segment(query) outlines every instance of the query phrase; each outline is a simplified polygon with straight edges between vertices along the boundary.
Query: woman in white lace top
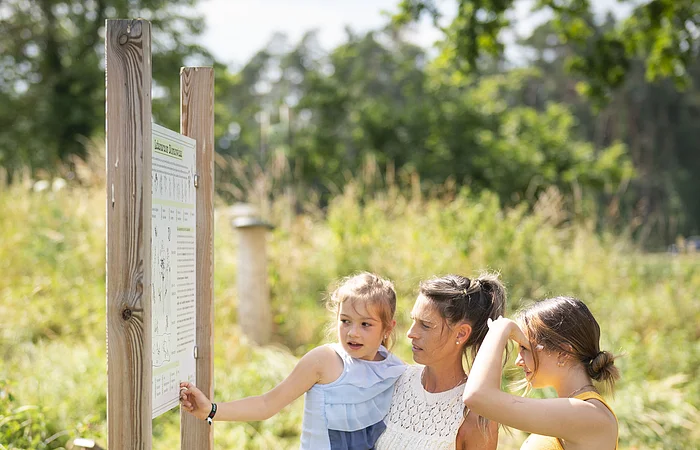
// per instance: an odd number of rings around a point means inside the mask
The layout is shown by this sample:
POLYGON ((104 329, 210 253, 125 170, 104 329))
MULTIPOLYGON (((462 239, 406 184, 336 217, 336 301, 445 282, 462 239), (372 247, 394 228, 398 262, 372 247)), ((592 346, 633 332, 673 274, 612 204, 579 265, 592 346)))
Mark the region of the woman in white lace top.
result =
POLYGON ((487 321, 504 314, 506 298, 505 289, 496 275, 486 273, 473 280, 457 275, 450 275, 421 282, 418 296, 411 313, 412 325, 407 334, 412 343, 413 359, 418 365, 410 366, 396 383, 389 413, 385 419, 386 429, 376 444, 376 450, 466 450, 496 450, 498 441, 498 425, 466 410, 461 398, 467 377, 463 364, 465 359, 473 360, 488 330, 487 321))

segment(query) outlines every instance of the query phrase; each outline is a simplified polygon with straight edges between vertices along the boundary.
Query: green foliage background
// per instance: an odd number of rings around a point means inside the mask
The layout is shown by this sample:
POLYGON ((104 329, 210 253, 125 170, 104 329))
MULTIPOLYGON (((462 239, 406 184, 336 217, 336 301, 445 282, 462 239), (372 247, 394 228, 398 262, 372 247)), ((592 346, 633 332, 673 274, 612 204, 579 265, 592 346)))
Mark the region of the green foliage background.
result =
POLYGON ((314 191, 325 205, 371 157, 382 170, 417 170, 426 188, 448 182, 497 193, 504 206, 533 201, 540 192, 553 185, 565 194, 597 196, 586 215, 597 215, 597 222, 627 233, 651 250, 665 248, 679 237, 700 234, 700 204, 697 200, 699 160, 695 143, 700 139, 700 98, 697 87, 700 77, 700 4, 692 0, 619 0, 630 14, 621 18, 596 13, 605 0, 538 0, 528 4, 549 19, 512 45, 517 61, 507 60, 502 36, 516 24, 511 15, 526 0, 400 0, 383 28, 361 33, 348 29, 345 40, 335 48, 326 48, 313 30, 294 43, 279 33, 240 67, 224 67, 195 42, 205 27, 194 0, 41 0, 5 0, 0 7, 0 124, 0 184, 12 183, 26 175, 45 180, 57 176, 75 180, 75 164, 100 156, 91 154, 92 143, 104 138, 104 19, 143 17, 153 25, 153 110, 155 121, 172 129, 178 129, 178 70, 182 65, 213 65, 216 69, 216 143, 219 179, 234 180, 218 193, 227 201, 242 200, 247 189, 238 182, 257 167, 269 167, 281 152, 292 169, 284 183, 299 191, 314 191), (432 18, 444 33, 434 48, 427 50, 410 43, 410 25, 422 17, 432 18))
MULTIPOLYGON (((103 26, 105 18, 144 17, 153 23, 154 119, 177 130, 177 75, 180 65, 212 64, 216 71, 216 388, 216 398, 225 399, 260 393, 280 382, 303 353, 326 339, 325 293, 334 280, 360 270, 375 271, 394 280, 400 294, 399 329, 404 332, 419 279, 452 272, 473 275, 481 269, 499 270, 510 291, 511 311, 528 302, 552 295, 575 295, 588 303, 602 325, 604 347, 620 354, 623 378, 612 402, 619 416, 622 449, 700 449, 700 273, 697 253, 647 253, 700 232, 699 178, 700 64, 700 3, 690 0, 642 0, 625 19, 595 16, 588 0, 538 0, 533 6, 551 12, 551 18, 518 43, 524 59, 515 65, 504 57, 500 31, 508 28, 515 0, 456 0, 456 14, 445 24, 441 9, 447 2, 397 0, 398 11, 383 29, 358 34, 348 28, 343 44, 327 50, 312 30, 296 43, 279 34, 240 68, 223 67, 194 42, 204 25, 193 0, 41 0, 9 0, 0 3, 0 437, 0 449, 62 449, 76 436, 93 437, 106 444, 103 148, 104 118, 103 26), (249 345, 236 325, 236 237, 230 227, 227 206, 236 201, 254 202, 276 227, 270 241, 270 279, 275 316, 275 344, 264 349, 249 345), (407 40, 407 26, 426 14, 442 27, 444 38, 429 53, 407 40)), ((297 447, 302 408, 299 401, 266 423, 216 424, 216 447, 261 449, 297 447)), ((154 422, 154 449, 178 448, 178 413, 170 412, 154 422)), ((502 434, 502 448, 518 448, 522 434, 502 434)), ((395 352, 410 361, 409 345, 401 338, 395 352)))
MULTIPOLYGON (((696 255, 644 254, 623 237, 595 232, 595 222, 569 220, 559 192, 553 189, 540 196, 531 213, 525 204, 502 208, 495 194, 475 194, 445 185, 428 196, 388 183, 375 188, 358 177, 322 211, 310 201, 300 215, 290 194, 271 192, 264 209, 277 226, 270 239, 270 276, 275 326, 274 344, 264 348, 252 347, 236 327, 236 238, 223 203, 217 209, 215 251, 215 397, 221 400, 262 393, 286 376, 300 355, 326 339, 325 328, 329 316, 322 303, 332 281, 357 270, 373 270, 394 280, 399 291, 398 329, 404 334, 419 279, 451 272, 473 275, 482 269, 499 270, 509 290, 511 312, 530 300, 561 294, 575 295, 585 300, 601 323, 603 348, 625 354, 619 361, 623 376, 612 402, 620 419, 621 449, 689 449, 700 445, 698 430, 700 399, 700 301, 700 261, 696 255)), ((106 444, 106 386, 104 264, 104 191, 100 188, 69 187, 59 191, 32 192, 19 185, 0 193, 0 315, 3 319, 0 334, 0 443, 7 448, 63 449, 72 437, 85 436, 106 444)), ((303 406, 300 400, 266 422, 215 425, 216 448, 296 448, 303 406)), ((154 421, 153 449, 170 449, 179 446, 178 413, 173 411, 154 421)), ((502 448, 518 448, 523 435, 502 433, 502 448)), ((395 352, 410 362, 408 340, 400 338, 395 352)), ((404 175, 407 183, 416 176, 404 175)))

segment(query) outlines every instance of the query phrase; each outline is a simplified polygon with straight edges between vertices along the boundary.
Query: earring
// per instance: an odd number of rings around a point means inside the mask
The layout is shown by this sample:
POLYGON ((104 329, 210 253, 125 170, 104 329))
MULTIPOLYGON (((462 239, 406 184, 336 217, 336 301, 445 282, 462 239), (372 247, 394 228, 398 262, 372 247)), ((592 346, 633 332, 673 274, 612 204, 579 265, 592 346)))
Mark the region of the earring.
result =
POLYGON ((565 364, 561 361, 560 360, 557 364, 558 367, 563 367, 564 365, 565 364))
POLYGON ((387 335, 385 335, 384 338, 385 341, 387 339, 387 335))
POLYGON ((456 341, 456 345, 459 345, 461 343, 458 341, 456 341))

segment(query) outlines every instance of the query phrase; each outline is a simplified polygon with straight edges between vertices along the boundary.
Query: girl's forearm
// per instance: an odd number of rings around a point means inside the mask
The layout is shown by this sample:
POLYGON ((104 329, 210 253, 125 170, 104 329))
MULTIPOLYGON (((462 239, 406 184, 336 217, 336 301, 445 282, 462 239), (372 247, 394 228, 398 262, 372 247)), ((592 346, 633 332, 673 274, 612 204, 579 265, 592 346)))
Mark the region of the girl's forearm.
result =
POLYGON ((264 395, 260 395, 223 403, 217 403, 217 411, 213 420, 218 421, 255 421, 266 420, 275 414, 268 405, 264 395))

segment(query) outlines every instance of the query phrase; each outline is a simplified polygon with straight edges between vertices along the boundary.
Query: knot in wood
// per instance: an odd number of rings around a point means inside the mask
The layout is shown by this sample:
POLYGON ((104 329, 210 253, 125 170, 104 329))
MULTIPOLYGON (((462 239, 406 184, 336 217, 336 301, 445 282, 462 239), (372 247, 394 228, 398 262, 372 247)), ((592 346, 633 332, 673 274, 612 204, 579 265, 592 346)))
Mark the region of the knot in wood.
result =
POLYGON ((126 321, 128 321, 132 316, 132 310, 128 308, 125 308, 122 312, 122 319, 126 321))
POLYGON ((121 34, 118 40, 120 45, 124 45, 128 42, 129 38, 127 34, 121 34))

